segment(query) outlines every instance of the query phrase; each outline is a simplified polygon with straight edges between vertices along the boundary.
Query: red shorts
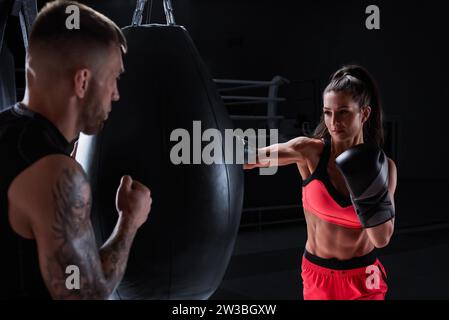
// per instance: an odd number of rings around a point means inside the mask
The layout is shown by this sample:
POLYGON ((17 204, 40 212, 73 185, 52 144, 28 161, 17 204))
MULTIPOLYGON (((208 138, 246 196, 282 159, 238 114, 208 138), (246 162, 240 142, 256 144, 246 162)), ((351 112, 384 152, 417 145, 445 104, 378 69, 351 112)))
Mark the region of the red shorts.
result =
MULTIPOLYGON (((378 259, 374 258, 373 262, 361 267, 343 269, 338 267, 338 269, 325 267, 323 265, 329 265, 323 262, 332 260, 333 266, 335 265, 335 259, 321 259, 306 252, 302 259, 302 270, 301 274, 303 281, 303 288, 304 300, 384 300, 388 287, 386 281, 386 274, 384 268, 378 259)), ((352 261, 343 261, 346 266, 352 261)))

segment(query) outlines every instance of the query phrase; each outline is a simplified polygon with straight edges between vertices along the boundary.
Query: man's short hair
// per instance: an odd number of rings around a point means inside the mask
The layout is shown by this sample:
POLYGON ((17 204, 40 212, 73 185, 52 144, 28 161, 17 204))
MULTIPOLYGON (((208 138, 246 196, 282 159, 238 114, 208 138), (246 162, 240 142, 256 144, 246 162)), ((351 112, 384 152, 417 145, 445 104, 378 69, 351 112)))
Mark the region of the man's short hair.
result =
POLYGON ((70 50, 77 54, 82 53, 86 54, 86 51, 92 51, 96 49, 106 49, 115 44, 120 47, 123 53, 126 53, 127 49, 126 39, 121 30, 114 22, 102 14, 85 5, 74 1, 58 0, 47 3, 41 10, 36 18, 31 31, 29 42, 29 51, 32 52, 34 48, 43 48, 47 51, 70 55, 70 50), (68 28, 66 23, 72 12, 66 13, 66 8, 72 5, 79 7, 79 29, 72 28, 68 28))

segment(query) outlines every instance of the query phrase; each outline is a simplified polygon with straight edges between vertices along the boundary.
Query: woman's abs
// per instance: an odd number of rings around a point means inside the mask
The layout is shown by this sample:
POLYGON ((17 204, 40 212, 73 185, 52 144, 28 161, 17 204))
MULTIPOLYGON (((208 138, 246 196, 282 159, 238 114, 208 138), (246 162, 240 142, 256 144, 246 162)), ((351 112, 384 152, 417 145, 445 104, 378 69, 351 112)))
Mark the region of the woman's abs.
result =
POLYGON ((305 215, 307 226, 307 236, 306 250, 319 257, 328 259, 331 258, 336 258, 340 260, 346 260, 367 254, 374 249, 374 245, 370 242, 366 232, 362 229, 357 229, 347 228, 332 224, 321 219, 305 210, 305 215))

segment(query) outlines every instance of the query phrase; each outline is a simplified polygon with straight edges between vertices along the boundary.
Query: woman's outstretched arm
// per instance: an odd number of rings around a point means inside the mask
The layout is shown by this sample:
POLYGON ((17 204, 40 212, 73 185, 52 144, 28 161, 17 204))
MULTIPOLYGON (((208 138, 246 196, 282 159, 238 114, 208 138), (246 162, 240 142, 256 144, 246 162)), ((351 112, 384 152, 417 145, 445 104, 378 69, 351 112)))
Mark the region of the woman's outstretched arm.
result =
POLYGON ((250 169, 259 167, 282 166, 305 161, 313 148, 316 150, 318 144, 322 144, 321 140, 300 136, 283 143, 274 144, 266 147, 257 149, 257 153, 256 162, 244 164, 244 169, 250 169))

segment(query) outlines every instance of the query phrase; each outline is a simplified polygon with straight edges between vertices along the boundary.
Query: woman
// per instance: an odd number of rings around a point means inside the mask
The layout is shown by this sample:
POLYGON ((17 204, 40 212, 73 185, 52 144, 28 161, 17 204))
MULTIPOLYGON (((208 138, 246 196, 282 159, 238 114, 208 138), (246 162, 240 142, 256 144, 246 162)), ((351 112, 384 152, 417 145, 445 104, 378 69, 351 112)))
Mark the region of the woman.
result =
MULTIPOLYGON (((304 299, 384 299, 387 291, 386 277, 384 269, 374 253, 375 248, 382 248, 388 244, 394 229, 394 196, 397 175, 395 163, 385 156, 381 148, 383 144, 382 109, 377 88, 372 78, 366 70, 359 66, 345 66, 333 74, 330 81, 323 94, 323 112, 321 120, 312 137, 298 137, 287 142, 258 149, 258 154, 269 154, 278 151, 278 165, 296 164, 303 181, 303 205, 307 228, 307 240, 302 261, 302 276, 304 287, 304 299), (376 190, 373 196, 373 183, 376 190)), ((245 169, 270 166, 270 163, 259 158, 257 164, 245 164, 245 169)))

